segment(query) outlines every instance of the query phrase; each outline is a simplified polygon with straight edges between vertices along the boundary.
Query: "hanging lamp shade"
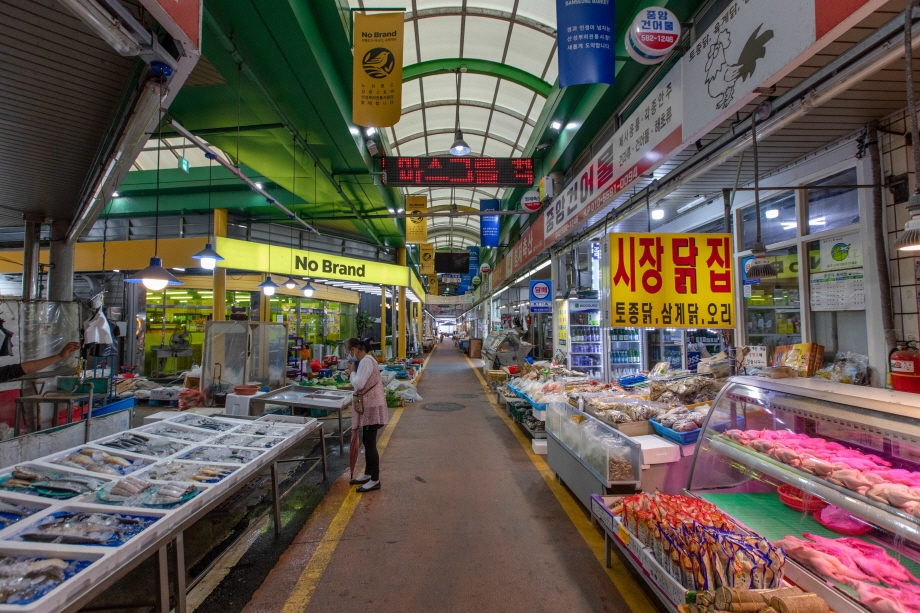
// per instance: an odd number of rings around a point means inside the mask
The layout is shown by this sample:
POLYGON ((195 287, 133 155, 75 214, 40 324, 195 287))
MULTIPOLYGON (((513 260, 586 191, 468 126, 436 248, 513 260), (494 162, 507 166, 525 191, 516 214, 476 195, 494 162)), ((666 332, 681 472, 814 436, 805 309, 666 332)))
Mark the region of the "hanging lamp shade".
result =
POLYGON ((288 289, 292 289, 296 288, 298 284, 297 281, 292 277, 294 276, 289 276, 287 280, 284 282, 284 286, 288 288, 288 289))
POLYGON ((270 274, 265 278, 267 279, 257 286, 260 290, 261 289, 266 296, 270 296, 274 295, 276 289, 281 287, 274 283, 270 274))
POLYGON ((455 141, 450 150, 451 155, 462 156, 469 154, 471 150, 469 146, 464 140, 462 130, 458 129, 455 134, 455 141))
POLYGON ((761 242, 757 242, 752 247, 752 254, 754 258, 750 267, 745 274, 745 278, 753 280, 774 277, 778 274, 776 269, 771 262, 767 259, 765 245, 761 242))
POLYGON ((163 289, 168 285, 180 285, 184 284, 162 266, 162 260, 157 257, 152 257, 150 261, 150 265, 137 273, 132 277, 124 280, 127 282, 136 283, 142 283, 146 288, 154 291, 163 289))
POLYGON ((314 293, 315 289, 308 280, 305 285, 301 289, 303 290, 305 297, 312 297, 314 293))
POLYGON ((214 250, 210 242, 208 242, 203 250, 191 257, 194 259, 200 260, 201 267, 210 270, 214 269, 217 261, 225 259, 214 250))

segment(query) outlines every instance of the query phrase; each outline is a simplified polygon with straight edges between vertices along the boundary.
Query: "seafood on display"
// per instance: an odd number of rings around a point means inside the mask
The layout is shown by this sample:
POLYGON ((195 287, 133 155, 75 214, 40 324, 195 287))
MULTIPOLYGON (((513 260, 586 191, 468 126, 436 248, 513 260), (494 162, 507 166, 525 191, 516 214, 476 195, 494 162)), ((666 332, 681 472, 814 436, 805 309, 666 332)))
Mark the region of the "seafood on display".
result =
POLYGON ((14 523, 40 510, 11 502, 0 500, 0 526, 5 527, 14 523))
POLYGON ((255 459, 263 452, 259 450, 234 448, 228 447, 197 447, 181 457, 182 459, 207 462, 228 463, 238 463, 242 464, 247 463, 255 459))
POLYGON ((187 414, 174 419, 170 419, 170 423, 179 424, 192 427, 216 431, 225 431, 236 427, 236 424, 224 422, 193 414, 187 414))
POLYGON ((42 597, 53 589, 91 564, 89 560, 65 560, 57 558, 41 558, 0 554, 0 603, 20 605, 28 604, 42 597))
POLYGON ((135 471, 151 463, 150 461, 139 459, 130 460, 120 456, 111 455, 99 450, 88 448, 84 448, 78 451, 59 459, 53 461, 53 463, 72 468, 114 476, 121 476, 135 471))
POLYGON ((214 441, 213 444, 218 445, 222 445, 242 447, 267 448, 271 448, 285 439, 275 437, 253 436, 237 434, 228 434, 222 436, 214 441))
POLYGON ((117 514, 82 512, 64 512, 45 517, 19 534, 17 538, 27 541, 79 545, 114 545, 123 543, 143 530, 159 518, 153 517, 141 517, 117 514))
POLYGON ((166 424, 161 424, 145 428, 144 432, 155 436, 164 437, 186 441, 195 442, 202 442, 214 436, 213 434, 199 432, 182 428, 176 428, 166 424))
POLYGON ((104 484, 105 480, 75 475, 67 473, 60 475, 53 473, 36 470, 25 465, 17 465, 13 470, 10 476, 0 481, 0 488, 23 493, 43 496, 70 497, 96 490, 104 484))
POLYGON ((197 492, 198 488, 194 484, 178 483, 170 483, 163 485, 156 485, 148 481, 129 476, 115 483, 104 486, 97 496, 108 502, 116 502, 126 506, 160 506, 174 504, 182 501, 184 496, 197 492))
POLYGON ((159 481, 198 483, 216 483, 236 470, 235 467, 212 466, 174 461, 170 461, 155 466, 144 476, 159 481))
POLYGON ((182 501, 182 498, 190 494, 194 494, 200 489, 192 484, 177 483, 173 482, 158 487, 153 495, 145 503, 159 506, 164 505, 174 504, 182 501))
MULTIPOLYGON (((164 457, 178 452, 186 446, 182 443, 170 440, 163 435, 142 436, 131 432, 126 432, 115 438, 102 442, 98 442, 99 445, 143 455, 164 457)), ((206 435, 202 440, 207 439, 206 435)))
POLYGON ((298 429, 294 428, 275 425, 269 422, 263 422, 261 423, 253 423, 244 425, 235 430, 234 434, 262 436, 283 437, 288 437, 298 432, 298 429))

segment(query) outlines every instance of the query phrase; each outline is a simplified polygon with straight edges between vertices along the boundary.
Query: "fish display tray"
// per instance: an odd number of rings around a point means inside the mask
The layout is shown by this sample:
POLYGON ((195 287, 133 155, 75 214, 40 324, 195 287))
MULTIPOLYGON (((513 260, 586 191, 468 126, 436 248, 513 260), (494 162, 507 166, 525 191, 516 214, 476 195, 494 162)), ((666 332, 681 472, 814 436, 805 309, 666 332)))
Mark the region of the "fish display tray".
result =
POLYGON ((117 547, 124 544, 159 520, 162 516, 150 515, 139 515, 111 510, 103 511, 65 508, 45 515, 8 536, 4 540, 10 540, 67 545, 117 547), (44 527, 52 526, 72 516, 95 516, 113 521, 114 526, 104 526, 87 521, 75 522, 76 525, 62 527, 56 541, 53 534, 44 531, 44 527), (108 539, 94 538, 81 528, 94 527, 98 533, 112 532, 112 537, 108 539), (30 535, 41 536, 43 540, 33 540, 30 535), (67 541, 69 537, 77 540, 67 541), (90 540, 98 540, 91 544, 90 540))
POLYGON ((29 487, 3 488, 3 482, 12 478, 13 466, 0 471, 0 578, 3 574, 3 555, 32 560, 51 560, 64 574, 64 581, 49 583, 41 589, 13 595, 6 603, 0 603, 0 613, 42 613, 62 610, 97 590, 108 578, 120 576, 151 554, 153 546, 172 535, 190 519, 216 506, 228 492, 243 485, 299 444, 320 426, 317 422, 278 424, 212 417, 206 419, 220 424, 218 431, 175 423, 195 414, 178 413, 159 422, 113 435, 18 465, 25 475, 36 473, 63 478, 96 480, 99 485, 80 494, 41 491, 41 481, 23 480, 29 487), (131 501, 130 505, 105 499, 96 493, 100 488, 111 489, 124 475, 83 471, 53 463, 77 452, 90 449, 131 461, 130 477, 149 481, 158 489, 170 480, 151 479, 150 475, 172 462, 197 470, 226 470, 226 474, 202 481, 187 482, 196 490, 178 501, 161 506, 150 502, 152 496, 131 501), (22 535, 37 532, 38 527, 68 513, 91 513, 145 519, 145 526, 120 531, 103 543, 80 543, 76 536, 71 543, 30 541, 22 535), (165 437, 180 444, 175 453, 162 456, 145 455, 105 446, 106 442, 128 433, 150 438, 158 425, 181 431, 198 433, 202 440, 193 442, 165 437), (271 434, 272 445, 260 448, 230 447, 252 456, 246 463, 214 463, 179 458, 202 448, 227 449, 227 445, 215 445, 216 440, 225 436, 256 436, 256 432, 271 434), (23 517, 4 513, 3 502, 19 505, 35 511, 23 517))

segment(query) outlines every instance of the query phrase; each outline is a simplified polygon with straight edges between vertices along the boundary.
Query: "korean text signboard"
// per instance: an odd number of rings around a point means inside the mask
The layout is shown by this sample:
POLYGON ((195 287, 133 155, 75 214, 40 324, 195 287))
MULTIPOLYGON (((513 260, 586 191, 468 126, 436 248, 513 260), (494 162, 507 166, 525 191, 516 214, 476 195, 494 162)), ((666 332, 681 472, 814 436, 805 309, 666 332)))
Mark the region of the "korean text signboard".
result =
POLYGON ((552 281, 547 280, 530 281, 530 313, 552 313, 552 281))
POLYGON ((353 102, 353 120, 356 125, 368 127, 386 127, 396 125, 401 115, 401 94, 402 90, 404 13, 396 12, 373 15, 354 13, 353 102))
POLYGON ((432 275, 435 273, 434 264, 434 247, 433 243, 424 243, 420 245, 420 274, 427 275, 432 275))
POLYGON ((416 214, 425 214, 427 207, 427 196, 406 196, 406 210, 410 217, 406 217, 406 243, 410 244, 414 243, 423 244, 427 242, 427 236, 428 218, 420 216, 416 217, 410 215, 416 214))
MULTIPOLYGON (((482 215, 480 218, 480 239, 482 247, 496 248, 499 244, 499 236, 500 224, 498 215, 482 215)), ((482 199, 480 202, 480 211, 493 210, 500 210, 500 200, 496 199, 482 199)))
POLYGON ((731 236, 727 234, 611 234, 608 238, 609 259, 610 325, 685 328, 731 328, 735 326, 733 265, 731 236))
POLYGON ((614 85, 616 36, 614 24, 615 14, 615 0, 594 0, 587 2, 580 0, 556 0, 559 86, 563 88, 571 85, 601 83, 614 85))

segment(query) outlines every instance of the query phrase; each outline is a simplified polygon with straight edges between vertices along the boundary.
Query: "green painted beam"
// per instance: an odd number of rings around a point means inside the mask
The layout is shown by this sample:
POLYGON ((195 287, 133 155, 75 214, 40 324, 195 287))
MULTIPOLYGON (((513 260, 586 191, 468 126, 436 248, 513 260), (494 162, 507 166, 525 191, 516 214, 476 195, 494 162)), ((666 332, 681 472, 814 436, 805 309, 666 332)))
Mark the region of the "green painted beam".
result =
POLYGON ((403 67, 403 82, 409 81, 423 77, 443 74, 453 72, 458 68, 465 67, 467 73, 487 75, 515 83, 537 93, 546 99, 553 90, 553 85, 528 72, 509 65, 487 60, 467 58, 445 58, 426 61, 403 67))

